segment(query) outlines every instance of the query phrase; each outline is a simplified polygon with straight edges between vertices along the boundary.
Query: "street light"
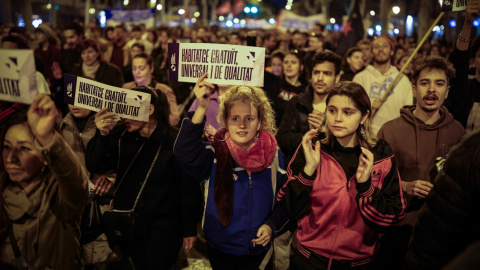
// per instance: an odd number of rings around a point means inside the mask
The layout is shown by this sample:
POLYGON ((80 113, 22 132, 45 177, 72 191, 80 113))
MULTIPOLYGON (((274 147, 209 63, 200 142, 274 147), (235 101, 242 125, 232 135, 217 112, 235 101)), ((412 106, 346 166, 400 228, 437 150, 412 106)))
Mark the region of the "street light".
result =
POLYGON ((375 16, 375 14, 376 14, 374 10, 371 10, 370 13, 371 16, 375 16))
POLYGON ((258 8, 254 6, 254 7, 251 8, 251 12, 254 14, 256 14, 258 12, 258 8))
POLYGON ((245 7, 244 10, 245 13, 250 13, 250 8, 249 7, 245 7))
POLYGON ((179 15, 181 15, 185 14, 185 10, 183 9, 179 9, 178 12, 179 15))
POLYGON ((400 12, 400 7, 399 6, 396 6, 392 7, 392 10, 395 15, 398 15, 400 12))
POLYGON ((161 9, 162 11, 163 6, 161 4, 157 4, 156 9, 160 11, 161 9))
POLYGON ((336 21, 335 18, 330 18, 330 22, 331 24, 335 24, 336 21))

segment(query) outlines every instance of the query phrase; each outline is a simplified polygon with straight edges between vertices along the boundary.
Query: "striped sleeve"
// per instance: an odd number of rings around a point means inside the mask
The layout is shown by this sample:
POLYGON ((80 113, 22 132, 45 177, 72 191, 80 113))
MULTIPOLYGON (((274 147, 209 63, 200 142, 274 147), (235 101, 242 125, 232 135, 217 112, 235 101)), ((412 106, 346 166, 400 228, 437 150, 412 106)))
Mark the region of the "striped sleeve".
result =
POLYGON ((374 186, 371 179, 364 183, 356 185, 358 193, 356 197, 359 209, 364 221, 371 227, 382 233, 385 229, 385 228, 393 225, 402 220, 405 216, 406 204, 401 185, 400 177, 397 169, 395 160, 393 156, 381 162, 390 164, 388 173, 381 179, 377 180, 383 183, 380 187, 374 186))

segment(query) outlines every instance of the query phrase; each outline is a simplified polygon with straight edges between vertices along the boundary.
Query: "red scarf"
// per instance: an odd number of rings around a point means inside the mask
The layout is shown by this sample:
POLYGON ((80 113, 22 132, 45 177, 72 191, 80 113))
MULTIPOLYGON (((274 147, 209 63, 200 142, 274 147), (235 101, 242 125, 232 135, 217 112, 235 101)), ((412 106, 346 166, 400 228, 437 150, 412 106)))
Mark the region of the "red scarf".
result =
POLYGON ((233 166, 234 159, 241 167, 249 172, 258 172, 267 168, 272 162, 276 152, 277 143, 275 138, 271 133, 264 131, 259 132, 258 140, 250 150, 246 151, 233 141, 230 136, 227 136, 227 129, 221 129, 215 134, 214 141, 216 152, 216 158, 217 162, 215 178, 214 193, 214 200, 216 205, 220 223, 225 227, 230 224, 233 212, 234 183, 232 170, 233 166))

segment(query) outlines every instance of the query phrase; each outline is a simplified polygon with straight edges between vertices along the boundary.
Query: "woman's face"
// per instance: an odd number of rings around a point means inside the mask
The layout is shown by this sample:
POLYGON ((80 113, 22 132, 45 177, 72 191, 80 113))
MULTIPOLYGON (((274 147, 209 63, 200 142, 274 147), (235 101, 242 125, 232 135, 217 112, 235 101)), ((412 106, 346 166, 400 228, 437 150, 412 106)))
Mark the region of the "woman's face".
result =
POLYGON ((140 47, 136 46, 132 46, 130 50, 130 56, 133 60, 133 56, 134 57, 139 54, 144 52, 140 47))
POLYGON ((335 136, 341 145, 345 147, 353 147, 355 141, 356 131, 359 125, 365 121, 367 117, 363 117, 359 109, 355 105, 349 96, 336 95, 331 97, 327 105, 326 124, 331 133, 335 136))
POLYGON ((281 76, 283 71, 283 61, 278 57, 273 57, 271 61, 271 66, 273 74, 277 76, 281 76))
POLYGON ((261 127, 261 123, 258 117, 258 112, 256 108, 251 104, 246 102, 239 101, 232 104, 228 110, 227 129, 233 141, 243 148, 243 149, 248 150, 254 145, 256 136, 261 127))
POLYGON ((284 60, 283 61, 283 71, 286 77, 290 78, 297 77, 298 77, 301 72, 303 68, 304 67, 300 64, 300 60, 294 55, 288 54, 290 55, 285 56, 284 60))
POLYGON ((138 85, 148 85, 151 81, 152 77, 153 67, 149 66, 146 59, 142 58, 136 58, 132 60, 132 72, 135 79, 138 85))
POLYGON ((347 57, 347 62, 349 65, 351 70, 356 73, 357 72, 362 69, 364 65, 363 54, 361 51, 357 51, 353 53, 352 54, 350 57, 347 57))
POLYGON ((46 35, 42 32, 37 32, 39 31, 35 32, 35 37, 36 41, 40 44, 46 41, 47 39, 46 35))
POLYGON ((124 122, 128 132, 132 132, 139 131, 146 126, 146 122, 129 119, 123 118, 125 119, 122 119, 124 122))
MULTIPOLYGON (((404 65, 405 65, 409 58, 410 57, 403 57, 397 66, 397 69, 400 71, 404 65)), ((411 75, 410 74, 412 70, 412 62, 410 62, 405 69, 404 68, 403 74, 407 75, 411 75)))
POLYGON ((24 188, 26 187, 41 175, 45 164, 42 154, 33 146, 33 138, 29 130, 27 123, 22 123, 10 127, 7 132, 3 144, 3 155, 2 155, 4 166, 9 177, 12 181, 17 183, 24 188))
POLYGON ((90 115, 91 111, 91 110, 86 109, 74 106, 74 105, 69 104, 68 107, 71 113, 75 118, 82 119, 90 115))
POLYGON ((90 66, 94 65, 98 60, 99 56, 99 54, 96 50, 91 47, 89 47, 82 51, 81 56, 82 60, 85 65, 90 66))

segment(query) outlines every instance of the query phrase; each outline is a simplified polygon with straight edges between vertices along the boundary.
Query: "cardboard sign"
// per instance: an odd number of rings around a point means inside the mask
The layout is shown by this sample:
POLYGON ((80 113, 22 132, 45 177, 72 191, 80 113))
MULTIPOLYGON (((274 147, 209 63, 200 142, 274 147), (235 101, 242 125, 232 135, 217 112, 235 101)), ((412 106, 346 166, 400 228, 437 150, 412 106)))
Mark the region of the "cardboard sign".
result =
POLYGON ((0 49, 0 100, 30 104, 33 102, 34 97, 38 94, 35 63, 33 50, 24 50, 0 49))
POLYGON ((453 11, 453 12, 457 11, 461 11, 466 10, 467 2, 468 4, 469 0, 444 0, 442 6, 442 11, 447 12, 453 11))
POLYGON ((194 43, 184 44, 172 43, 168 43, 169 65, 169 79, 173 81, 188 82, 195 83, 202 74, 208 73, 208 82, 216 84, 231 85, 241 85, 263 87, 263 81, 265 61, 265 48, 235 45, 194 43))
POLYGON ((151 94, 115 87, 84 78, 68 74, 64 74, 64 81, 65 92, 64 99, 65 103, 94 111, 98 111, 106 107, 108 112, 115 112, 119 117, 148 122, 151 97, 151 94))

